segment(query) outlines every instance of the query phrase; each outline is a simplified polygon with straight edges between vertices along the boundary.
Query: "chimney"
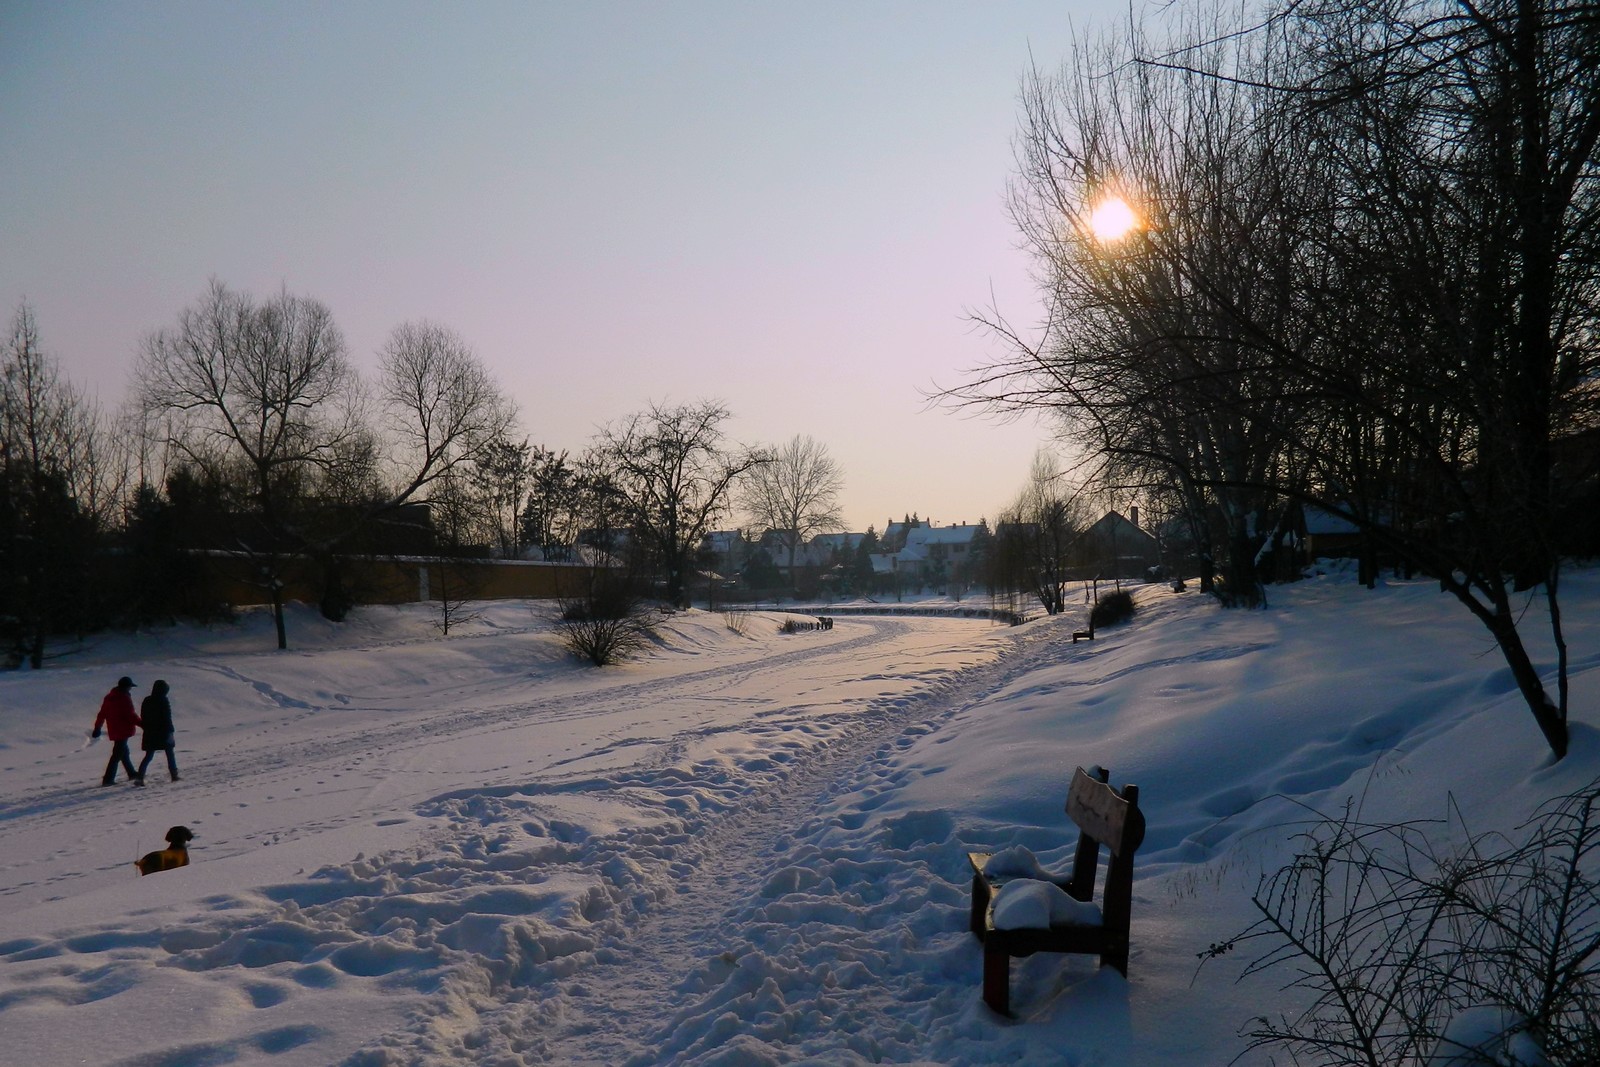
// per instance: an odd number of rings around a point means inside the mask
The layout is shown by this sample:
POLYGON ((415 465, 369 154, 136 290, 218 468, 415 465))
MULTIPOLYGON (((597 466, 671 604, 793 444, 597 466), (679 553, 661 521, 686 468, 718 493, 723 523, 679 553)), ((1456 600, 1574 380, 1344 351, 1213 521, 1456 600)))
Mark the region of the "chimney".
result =
POLYGON ((1129 521, 1135 528, 1139 528, 1139 509, 1137 505, 1131 505, 1129 509, 1129 521))

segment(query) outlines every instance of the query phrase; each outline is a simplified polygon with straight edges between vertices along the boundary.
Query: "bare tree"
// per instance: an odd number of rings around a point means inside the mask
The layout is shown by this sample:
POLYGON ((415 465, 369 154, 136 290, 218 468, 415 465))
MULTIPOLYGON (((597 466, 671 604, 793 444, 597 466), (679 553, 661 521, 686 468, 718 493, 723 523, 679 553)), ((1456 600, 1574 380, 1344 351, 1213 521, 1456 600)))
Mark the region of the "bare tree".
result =
POLYGON ((722 426, 730 414, 720 402, 705 401, 675 406, 656 404, 601 431, 598 449, 626 506, 632 534, 665 575, 667 600, 683 605, 686 575, 701 539, 728 507, 731 488, 736 479, 767 459, 761 452, 725 446, 722 426))
MULTIPOLYGON (((506 400, 468 344, 451 329, 421 321, 397 326, 381 349, 378 395, 385 438, 369 433, 357 437, 338 453, 348 462, 330 469, 325 485, 346 491, 329 495, 324 513, 330 518, 306 547, 321 562, 323 613, 339 619, 354 599, 344 585, 342 554, 369 533, 396 525, 406 505, 422 502, 452 527, 445 540, 459 542, 464 539, 486 544, 497 537, 493 511, 484 500, 486 465, 502 454, 515 419, 515 408, 506 400), (463 525, 463 500, 472 501, 470 530, 463 525)), ((368 542, 383 545, 382 537, 368 537, 368 542)))
POLYGON ((168 442, 187 464, 204 472, 217 484, 231 486, 235 545, 252 559, 271 598, 279 648, 288 647, 283 613, 284 559, 305 543, 302 506, 317 476, 337 467, 349 447, 364 437, 359 384, 346 356, 345 343, 326 305, 284 292, 262 304, 213 280, 199 302, 181 313, 175 326, 146 337, 136 370, 143 403, 153 421, 168 428, 168 442))
POLYGON ((1209 44, 1186 55, 1193 67, 1167 71, 1129 63, 1118 50, 1084 50, 1058 78, 1034 77, 1028 84, 1012 209, 1020 227, 1048 272, 1052 310, 1046 335, 1037 343, 1023 343, 980 387, 989 402, 1047 405, 1061 415, 1069 438, 1103 461, 1097 480, 1113 491, 1174 484, 1183 487, 1204 560, 1219 560, 1227 580, 1221 591, 1234 603, 1254 603, 1254 563, 1283 483, 1294 477, 1285 460, 1288 443, 1303 427, 1304 397, 1284 387, 1276 367, 1281 351, 1262 342, 1263 325, 1295 344, 1294 298, 1305 228, 1321 218, 1306 201, 1317 189, 1281 158, 1297 156, 1295 129, 1280 116, 1274 96, 1234 78, 1273 70, 1281 60, 1270 44, 1229 37, 1210 23, 1190 31, 1209 44), (1123 237, 1097 230, 1092 213, 1114 196, 1132 203, 1140 224, 1123 237))
POLYGON ((381 351, 382 366, 379 392, 386 411, 387 428, 397 446, 398 487, 389 503, 398 504, 414 498, 431 482, 458 467, 487 460, 507 441, 516 413, 465 341, 448 328, 425 321, 397 326, 381 351))
POLYGON ((1034 456, 1027 482, 1016 501, 1002 513, 996 528, 992 565, 998 584, 1007 589, 1021 589, 1036 595, 1049 615, 1059 614, 1064 608, 1072 551, 1088 524, 1082 499, 1067 483, 1053 455, 1042 450, 1034 456))
POLYGON ((285 292, 262 304, 213 280, 200 301, 180 314, 177 325, 146 338, 137 370, 144 408, 182 465, 202 473, 206 483, 227 488, 233 546, 251 558, 272 598, 279 648, 288 647, 283 618, 284 563, 298 553, 322 561, 324 612, 335 618, 348 605, 337 554, 377 520, 426 495, 437 479, 476 463, 507 435, 515 414, 466 344, 450 330, 429 323, 407 324, 395 329, 383 351, 378 393, 388 439, 381 439, 368 419, 365 392, 348 360, 342 336, 324 304, 285 292))
POLYGON ((798 546, 817 534, 844 529, 839 496, 843 488, 843 473, 824 446, 808 436, 798 435, 771 453, 770 461, 753 466, 741 481, 738 497, 742 507, 754 520, 757 527, 776 532, 787 551, 791 587, 796 579, 796 557, 798 546))
POLYGON ((1287 503, 1311 503, 1353 521, 1377 547, 1433 576, 1490 630, 1552 751, 1566 752, 1566 654, 1557 599, 1559 531, 1552 487, 1552 442, 1594 421, 1600 210, 1600 82, 1587 57, 1600 32, 1593 6, 1578 0, 1501 0, 1456 11, 1425 0, 1333 2, 1288 7, 1257 27, 1193 26, 1175 47, 1131 36, 1132 48, 1084 56, 1058 80, 1035 79, 1026 95, 1017 202, 1018 225, 1040 258, 1052 308, 1046 336, 1028 340, 990 317, 1012 352, 958 391, 963 399, 1004 410, 1045 408, 1060 415, 1067 433, 1101 457, 1107 485, 1173 485, 1189 500, 1197 531, 1220 519, 1229 594, 1252 585, 1257 549, 1287 503), (1558 661, 1553 699, 1524 646, 1513 589, 1543 586, 1558 661), (1144 225, 1115 246, 1090 237, 1089 205, 1112 190, 1136 203, 1144 225))
POLYGON ((470 472, 455 467, 431 483, 430 512, 436 551, 431 558, 433 580, 430 584, 430 594, 437 597, 439 616, 436 626, 442 635, 449 636, 451 627, 476 620, 480 615, 471 603, 481 590, 481 571, 475 566, 462 564, 463 559, 473 559, 482 553, 473 543, 492 521, 493 498, 470 472))
POLYGON ((1314 3, 1298 9, 1291 23, 1310 67, 1289 94, 1336 162, 1342 210, 1326 251, 1361 302, 1361 315, 1324 315, 1345 363, 1360 376, 1319 367, 1341 407, 1362 412, 1367 435, 1326 456, 1361 458, 1329 469, 1323 481, 1352 486, 1343 507, 1376 542, 1431 574, 1491 632, 1552 751, 1560 758, 1567 748, 1567 653, 1558 600, 1562 508, 1551 455, 1560 437, 1594 425, 1600 318, 1600 80, 1591 56, 1600 38, 1600 14, 1585 0, 1497 0, 1448 11, 1417 0, 1399 5, 1314 3), (1524 645, 1515 590, 1542 589, 1557 660, 1553 697, 1524 645))

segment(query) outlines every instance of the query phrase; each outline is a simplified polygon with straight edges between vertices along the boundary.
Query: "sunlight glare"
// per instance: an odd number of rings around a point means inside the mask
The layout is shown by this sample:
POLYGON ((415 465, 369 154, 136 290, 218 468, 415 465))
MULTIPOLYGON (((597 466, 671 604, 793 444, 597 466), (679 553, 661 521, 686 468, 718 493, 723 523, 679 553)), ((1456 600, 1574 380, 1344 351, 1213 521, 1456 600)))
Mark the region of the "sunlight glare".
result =
POLYGON ((1123 237, 1140 225, 1140 219, 1131 206, 1120 196, 1112 195, 1101 201, 1094 209, 1089 218, 1090 229, 1097 239, 1104 241, 1116 241, 1123 237))

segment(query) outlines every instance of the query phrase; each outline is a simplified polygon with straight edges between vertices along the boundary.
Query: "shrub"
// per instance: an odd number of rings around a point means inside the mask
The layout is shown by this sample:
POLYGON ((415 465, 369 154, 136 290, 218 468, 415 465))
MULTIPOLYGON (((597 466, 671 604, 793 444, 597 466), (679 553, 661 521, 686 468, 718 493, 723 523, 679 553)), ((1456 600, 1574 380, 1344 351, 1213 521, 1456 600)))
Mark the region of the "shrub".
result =
POLYGON ((626 658, 644 648, 655 635, 651 614, 640 598, 621 582, 598 582, 585 597, 560 602, 560 625, 564 644, 572 653, 599 666, 605 666, 626 658))
POLYGON ((1269 947, 1244 970, 1246 975, 1289 966, 1297 975, 1289 985, 1311 993, 1311 1005, 1296 1017, 1255 1018, 1243 1032, 1251 1048, 1277 1046, 1295 1063, 1381 1066, 1404 1063, 1570 1067, 1600 1063, 1600 877, 1592 868, 1600 842, 1600 784, 1599 779, 1584 791, 1550 802, 1520 829, 1521 845, 1499 835, 1468 835, 1465 846, 1443 853, 1430 842, 1423 823, 1365 825, 1350 814, 1318 823, 1300 836, 1301 848, 1291 863, 1262 881, 1252 900, 1263 917, 1239 937, 1200 954, 1205 961, 1243 942, 1262 941, 1269 947))
POLYGON ((1126 621, 1134 615, 1136 607, 1130 593, 1123 591, 1118 591, 1098 600, 1091 610, 1089 621, 1092 630, 1126 621))
POLYGON ((745 611, 731 610, 723 613, 723 617, 727 630, 739 636, 744 636, 747 632, 749 621, 749 613, 745 611))

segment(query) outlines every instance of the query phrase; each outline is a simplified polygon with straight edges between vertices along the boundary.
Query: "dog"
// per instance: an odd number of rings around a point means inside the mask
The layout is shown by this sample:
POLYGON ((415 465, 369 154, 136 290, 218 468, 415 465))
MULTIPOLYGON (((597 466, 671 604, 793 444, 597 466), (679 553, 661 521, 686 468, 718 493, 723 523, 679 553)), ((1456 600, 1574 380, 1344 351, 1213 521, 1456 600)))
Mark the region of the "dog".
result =
POLYGON ((189 865, 187 845, 195 836, 186 826, 172 826, 164 836, 169 846, 165 849, 150 852, 135 862, 141 876, 174 869, 189 865))

